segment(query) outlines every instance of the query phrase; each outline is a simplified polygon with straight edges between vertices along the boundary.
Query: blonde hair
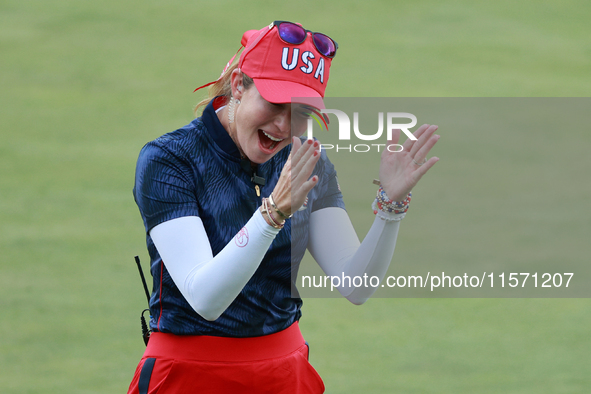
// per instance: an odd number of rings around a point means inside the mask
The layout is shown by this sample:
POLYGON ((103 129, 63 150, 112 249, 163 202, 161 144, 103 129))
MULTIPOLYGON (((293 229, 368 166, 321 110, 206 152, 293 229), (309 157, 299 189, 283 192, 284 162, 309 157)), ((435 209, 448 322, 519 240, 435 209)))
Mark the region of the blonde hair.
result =
MULTIPOLYGON (((232 97, 231 80, 231 74, 237 67, 239 63, 235 63, 226 70, 218 81, 217 81, 208 88, 208 97, 202 100, 195 106, 194 111, 195 116, 197 116, 197 113, 200 107, 204 107, 208 105, 215 97, 220 96, 224 96, 228 98, 232 97)), ((242 83, 245 90, 246 90, 253 84, 253 80, 248 76, 244 73, 242 73, 243 77, 242 83)))

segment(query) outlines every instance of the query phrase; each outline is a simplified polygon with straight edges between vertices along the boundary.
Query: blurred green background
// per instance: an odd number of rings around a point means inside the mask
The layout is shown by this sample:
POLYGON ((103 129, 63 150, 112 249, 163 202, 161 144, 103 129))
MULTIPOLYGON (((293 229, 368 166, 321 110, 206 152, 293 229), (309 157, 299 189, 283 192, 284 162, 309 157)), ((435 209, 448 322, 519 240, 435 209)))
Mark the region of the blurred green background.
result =
MULTIPOLYGON (((430 1, 400 2, 384 1, 214 1, 15 1, 0 0, 0 133, 0 374, 0 393, 125 393, 144 348, 140 335, 139 313, 146 303, 132 256, 139 254, 147 263, 143 226, 131 194, 136 156, 144 143, 191 121, 193 106, 202 95, 192 89, 216 78, 237 49, 243 31, 262 27, 274 20, 292 20, 334 37, 341 47, 332 67, 328 96, 529 97, 533 96, 586 97, 591 90, 591 3, 584 1, 430 1)), ((341 299, 306 299, 301 327, 311 346, 311 361, 324 379, 329 393, 585 393, 591 390, 591 301, 582 299, 374 299, 358 308, 341 299)), ((448 186, 460 182, 450 169, 469 167, 473 176, 492 162, 480 160, 492 138, 484 135, 472 145, 439 144, 435 153, 443 159, 422 182, 398 242, 397 258, 449 261, 460 256, 478 261, 480 251, 494 246, 531 257, 542 243, 552 239, 552 227, 539 218, 523 227, 524 238, 510 240, 481 222, 473 209, 493 181, 498 192, 509 192, 526 184, 487 177, 467 179, 474 192, 468 196, 457 195, 448 186), (458 243, 458 234, 464 236, 472 235, 469 243, 458 243)), ((548 195, 548 209, 558 217, 566 204, 588 207, 590 163, 585 148, 591 145, 588 130, 558 131, 550 139, 573 151, 571 171, 550 174, 558 181, 530 191, 548 195)), ((565 239, 588 239, 591 208, 570 212, 557 228, 565 239)), ((504 152, 509 158, 543 160, 543 154, 535 150, 504 152)), ((349 210, 361 212, 367 209, 363 196, 349 196, 349 210)), ((540 144, 539 135, 520 136, 540 144)))

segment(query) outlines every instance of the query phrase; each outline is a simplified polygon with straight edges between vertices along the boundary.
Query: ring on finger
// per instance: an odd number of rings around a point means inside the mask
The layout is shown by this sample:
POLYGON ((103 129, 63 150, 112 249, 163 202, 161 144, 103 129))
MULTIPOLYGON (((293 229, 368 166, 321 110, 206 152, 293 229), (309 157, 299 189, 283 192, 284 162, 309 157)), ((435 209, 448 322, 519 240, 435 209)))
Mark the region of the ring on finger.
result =
POLYGON ((425 157, 421 163, 417 162, 413 157, 412 161, 415 165, 420 166, 421 166, 427 162, 427 160, 425 157))

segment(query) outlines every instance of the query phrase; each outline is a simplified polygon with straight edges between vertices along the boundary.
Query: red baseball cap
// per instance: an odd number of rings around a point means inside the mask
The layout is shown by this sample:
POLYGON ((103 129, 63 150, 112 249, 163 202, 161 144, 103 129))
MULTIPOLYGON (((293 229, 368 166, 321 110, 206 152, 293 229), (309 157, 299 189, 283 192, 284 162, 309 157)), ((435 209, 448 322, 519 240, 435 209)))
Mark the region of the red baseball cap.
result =
POLYGON ((287 43, 280 38, 277 27, 272 24, 260 30, 250 30, 245 32, 242 37, 241 43, 245 47, 239 59, 238 68, 247 75, 252 78, 259 92, 264 99, 273 103, 285 103, 296 102, 310 105, 316 108, 324 108, 323 98, 329 77, 330 66, 332 59, 324 56, 319 53, 313 42, 309 32, 306 33, 306 39, 299 45, 287 43))

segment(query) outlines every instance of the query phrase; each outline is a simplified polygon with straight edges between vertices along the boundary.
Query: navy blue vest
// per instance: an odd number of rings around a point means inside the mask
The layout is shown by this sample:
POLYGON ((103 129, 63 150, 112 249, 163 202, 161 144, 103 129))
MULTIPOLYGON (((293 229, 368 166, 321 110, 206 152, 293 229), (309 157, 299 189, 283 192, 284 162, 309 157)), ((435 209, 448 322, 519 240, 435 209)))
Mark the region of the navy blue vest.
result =
POLYGON ((320 182, 309 194, 306 209, 298 212, 288 220, 273 242, 256 272, 226 311, 216 321, 207 321, 195 312, 183 297, 171 278, 149 235, 149 231, 158 224, 178 217, 199 216, 203 222, 214 256, 225 247, 248 221, 261 203, 261 198, 266 197, 273 191, 290 150, 290 145, 258 167, 257 174, 265 179, 265 185, 261 189, 261 197, 257 196, 252 177, 242 165, 239 150, 219 121, 213 103, 220 104, 220 100, 214 100, 205 109, 202 116, 194 120, 188 125, 146 144, 141 151, 137 163, 134 196, 142 216, 147 234, 147 245, 151 260, 151 272, 153 276, 153 290, 150 302, 151 330, 182 335, 202 335, 244 337, 267 335, 285 329, 300 318, 302 299, 290 297, 298 265, 304 254, 308 239, 307 222, 312 211, 331 206, 344 207, 334 168, 324 153, 313 172, 319 176, 320 182))

